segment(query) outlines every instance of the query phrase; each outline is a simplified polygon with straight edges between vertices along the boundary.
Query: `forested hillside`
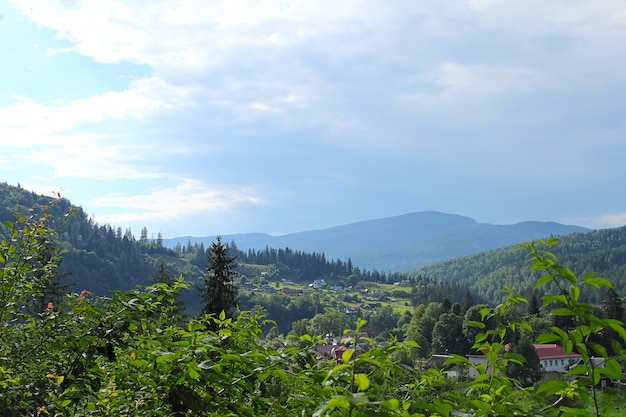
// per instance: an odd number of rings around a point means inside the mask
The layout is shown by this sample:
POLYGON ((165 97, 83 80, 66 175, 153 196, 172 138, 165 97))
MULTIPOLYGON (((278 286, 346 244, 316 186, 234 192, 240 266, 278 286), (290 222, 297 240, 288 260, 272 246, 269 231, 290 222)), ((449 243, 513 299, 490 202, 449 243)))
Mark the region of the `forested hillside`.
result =
MULTIPOLYGON (((0 414, 4 416, 212 416, 380 416, 414 417, 421 416, 620 416, 624 402, 619 391, 609 386, 623 386, 626 333, 623 322, 624 306, 608 281, 588 275, 579 279, 540 246, 526 247, 533 257, 533 268, 545 270, 539 286, 553 282, 561 287, 545 297, 542 308, 531 300, 525 310, 526 300, 513 292, 497 307, 473 304, 470 296, 464 306, 447 300, 422 304, 401 314, 390 305, 378 305, 373 312, 353 315, 335 311, 296 321, 286 338, 267 322, 262 310, 240 311, 231 318, 224 309, 190 318, 182 316, 176 294, 187 285, 178 279, 99 298, 86 290, 57 299, 47 298, 60 260, 49 244, 56 233, 45 205, 39 216, 18 218, 5 226, 11 238, 0 241, 0 383, 0 414), (577 357, 548 373, 532 341, 562 346, 577 357), (608 289, 604 305, 596 306, 579 301, 582 289, 608 289), (550 303, 559 307, 547 312, 550 303)), ((227 269, 221 269, 211 260, 214 277, 234 267, 224 245, 219 250, 227 269)), ((320 294, 315 291, 308 300, 315 300, 320 294)), ((210 253, 214 257, 219 240, 210 253)))
MULTIPOLYGON (((168 274, 176 277, 182 274, 191 289, 182 292, 181 297, 185 302, 187 311, 195 315, 199 310, 199 300, 196 288, 208 264, 207 251, 203 244, 178 245, 172 250, 164 247, 158 233, 156 239, 144 227, 137 238, 130 229, 123 230, 113 225, 95 223, 80 207, 74 206, 66 199, 54 193, 44 196, 5 183, 0 185, 0 231, 5 238, 8 231, 5 222, 15 220, 15 212, 26 217, 33 208, 48 207, 56 232, 54 244, 62 250, 62 261, 57 271, 62 287, 66 292, 87 290, 97 295, 109 295, 115 290, 125 291, 152 283, 162 265, 168 274)), ((441 285, 431 280, 413 280, 405 274, 363 270, 352 264, 352 260, 327 259, 324 253, 307 253, 287 248, 240 251, 235 241, 229 242, 229 253, 236 258, 242 286, 246 281, 251 289, 258 289, 289 280, 304 288, 315 279, 326 279, 330 284, 345 287, 354 286, 363 281, 377 283, 391 283, 408 280, 420 289, 412 294, 410 301, 412 305, 439 300, 445 296, 455 301, 461 300, 467 290, 466 284, 441 285)), ((282 330, 289 330, 293 320, 313 317, 317 313, 324 312, 324 305, 320 304, 314 308, 307 302, 297 303, 292 298, 277 294, 242 290, 241 308, 264 307, 269 313, 269 318, 279 320, 282 330)))
POLYGON ((165 262, 175 275, 182 273, 192 280, 196 280, 201 272, 196 268, 191 268, 179 260, 179 256, 173 251, 163 247, 156 239, 149 239, 144 230, 138 240, 130 229, 123 230, 107 224, 101 225, 96 223, 79 207, 72 205, 70 201, 55 193, 47 197, 5 184, 0 184, 0 216, 2 236, 7 237, 7 228, 5 222, 15 220, 15 212, 26 217, 31 209, 37 211, 37 207, 48 207, 48 212, 52 217, 52 223, 57 231, 54 244, 62 250, 62 262, 58 270, 64 286, 75 291, 88 290, 101 295, 107 295, 113 290, 129 290, 138 285, 150 284, 161 262, 165 262))
MULTIPOLYGON (((528 296, 539 274, 529 268, 528 252, 520 246, 511 246, 504 248, 435 263, 412 271, 409 275, 416 277, 429 277, 436 280, 466 283, 472 292, 479 294, 486 300, 497 300, 501 298, 500 290, 505 286, 515 288, 528 296)), ((594 231, 586 233, 577 233, 561 237, 558 245, 552 249, 553 253, 567 264, 575 273, 580 275, 593 271, 613 282, 618 292, 623 295, 626 291, 626 226, 617 228, 594 231)), ((598 303, 602 300, 602 293, 582 294, 589 302, 598 303)))
MULTIPOLYGON (((296 288, 307 286, 316 279, 326 279, 331 286, 366 288, 366 283, 390 284, 407 281, 410 293, 405 302, 410 307, 446 299, 461 304, 468 293, 476 302, 494 302, 500 299, 503 286, 514 287, 529 297, 537 274, 528 268, 527 251, 517 247, 509 247, 437 263, 406 273, 388 273, 360 268, 349 259, 328 259, 324 253, 316 252, 308 253, 288 248, 274 248, 239 250, 236 241, 230 241, 229 251, 237 260, 242 289, 241 308, 264 307, 269 313, 269 318, 278 320, 282 332, 289 331, 292 321, 312 317, 317 313, 329 312, 349 306, 357 298, 349 292, 342 296, 318 300, 298 300, 276 291, 283 282, 293 282, 296 288)), ((203 244, 187 242, 185 246, 179 244, 172 250, 163 247, 160 235, 156 238, 147 230, 141 230, 138 238, 128 229, 94 223, 80 207, 72 206, 69 201, 56 195, 48 197, 0 183, 2 233, 6 235, 5 221, 13 221, 16 210, 25 216, 32 207, 49 205, 58 231, 56 242, 63 251, 61 265, 58 271, 62 283, 68 291, 88 290, 100 295, 109 295, 114 290, 129 290, 138 285, 149 285, 162 265, 172 277, 181 275, 192 287, 181 295, 189 311, 198 312, 199 302, 195 289, 207 266, 207 253, 203 244)), ((619 228, 565 236, 554 250, 555 254, 569 264, 577 274, 595 270, 613 282, 621 295, 626 288, 626 228, 619 228)), ((584 295, 591 302, 600 303, 604 294, 584 295)))

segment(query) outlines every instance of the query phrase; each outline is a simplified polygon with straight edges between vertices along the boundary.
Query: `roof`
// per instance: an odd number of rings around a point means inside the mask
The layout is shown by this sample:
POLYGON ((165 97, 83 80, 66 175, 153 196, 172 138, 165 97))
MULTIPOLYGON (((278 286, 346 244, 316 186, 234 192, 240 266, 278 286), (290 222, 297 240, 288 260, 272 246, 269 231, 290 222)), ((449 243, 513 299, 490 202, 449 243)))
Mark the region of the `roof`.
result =
POLYGON ((582 355, 572 352, 566 353, 564 348, 556 344, 534 344, 535 349, 540 360, 549 359, 574 358, 578 358, 582 355))
MULTIPOLYGON (((564 348, 556 344, 533 344, 538 357, 540 360, 559 359, 580 358, 582 355, 572 352, 566 353, 564 348)), ((465 356, 469 357, 481 357, 488 352, 486 349, 481 351, 482 354, 469 354, 465 356)), ((511 345, 507 343, 504 347, 507 352, 510 350, 511 345)))

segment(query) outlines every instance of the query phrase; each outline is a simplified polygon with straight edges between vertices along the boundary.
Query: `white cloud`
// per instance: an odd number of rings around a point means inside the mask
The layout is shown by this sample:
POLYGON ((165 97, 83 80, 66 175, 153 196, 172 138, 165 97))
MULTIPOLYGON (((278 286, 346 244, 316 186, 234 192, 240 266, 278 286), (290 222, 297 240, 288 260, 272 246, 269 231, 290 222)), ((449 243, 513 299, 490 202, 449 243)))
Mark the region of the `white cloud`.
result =
POLYGON ((542 81, 542 76, 538 70, 521 66, 514 67, 506 66, 465 65, 453 62, 447 62, 439 65, 433 73, 424 81, 428 83, 429 77, 432 84, 439 87, 433 91, 429 91, 404 94, 399 95, 400 99, 409 99, 421 110, 438 110, 443 107, 448 109, 448 116, 455 117, 455 113, 450 114, 450 108, 465 106, 469 103, 476 104, 505 96, 510 97, 528 94, 534 91, 542 81))
MULTIPOLYGON (((256 1, 154 1, 150 2, 124 1, 53 2, 32 0, 15 3, 34 22, 58 30, 59 36, 72 40, 76 51, 102 62, 138 62, 152 67, 161 84, 148 84, 143 97, 160 97, 162 88, 185 84, 189 90, 177 104, 202 106, 212 102, 235 123, 249 123, 261 117, 271 117, 280 122, 334 126, 353 120, 357 124, 367 125, 372 119, 357 112, 371 107, 373 102, 384 103, 402 97, 395 105, 440 113, 447 105, 458 106, 533 93, 562 83, 562 90, 591 77, 587 74, 576 76, 581 59, 557 54, 550 59, 541 39, 593 38, 600 32, 589 29, 581 32, 581 27, 607 25, 615 30, 623 30, 619 23, 625 7, 612 1, 612 8, 590 1, 521 4, 513 1, 499 2, 481 0, 440 4, 372 2, 366 7, 359 1, 332 2, 328 1, 308 2, 278 0, 256 1), (288 107, 281 97, 299 97, 288 107), (472 48, 476 53, 458 53, 462 48, 472 48), (489 61, 479 63, 484 55, 490 56, 489 61), (396 67, 403 71, 400 77, 393 71, 396 67)), ((380 144, 386 146, 391 138, 385 138, 380 144)), ((115 105, 120 114, 126 107, 115 105)))
POLYGON ((76 52, 76 50, 73 46, 69 48, 50 48, 46 49, 45 54, 45 56, 53 56, 61 54, 68 53, 76 52))
POLYGON ((60 36, 75 42, 77 51, 101 62, 112 63, 124 61, 145 63, 155 67, 172 66, 194 70, 205 68, 220 60, 225 50, 244 45, 249 46, 283 45, 315 35, 321 31, 331 30, 341 19, 354 13, 361 6, 354 2, 346 1, 341 4, 274 1, 253 2, 229 1, 194 1, 176 2, 155 0, 148 3, 136 1, 102 1, 76 2, 69 5, 63 2, 30 0, 15 2, 16 6, 32 20, 40 24, 57 30, 60 36))
POLYGON ((619 213, 614 213, 602 215, 594 217, 582 217, 565 219, 562 223, 581 225, 588 228, 595 229, 615 228, 626 225, 626 212, 617 212, 619 213))
POLYGON ((31 164, 52 167, 52 178, 75 178, 108 180, 123 179, 153 179, 162 177, 166 174, 154 167, 147 166, 136 156, 141 153, 142 147, 117 143, 111 143, 110 139, 91 135, 83 135, 81 136, 58 137, 58 146, 47 147, 39 151, 33 151, 23 154, 19 153, 13 154, 16 160, 27 161, 31 164))
POLYGON ((274 113, 281 112, 281 109, 274 107, 268 105, 264 103, 254 102, 256 103, 251 103, 250 106, 251 109, 266 112, 272 112, 274 113))
POLYGON ((173 87, 156 78, 145 78, 132 81, 127 89, 121 92, 111 91, 98 95, 65 103, 49 105, 32 100, 22 100, 7 107, 0 109, 0 135, 14 138, 10 145, 28 146, 38 144, 54 144, 53 134, 80 128, 84 123, 97 123, 110 119, 122 119, 129 118, 142 119, 152 115, 158 111, 175 107, 183 107, 185 103, 185 97, 190 93, 188 88, 173 87))
POLYGON ((93 207, 112 208, 122 213, 99 216, 98 220, 107 223, 115 224, 139 221, 170 220, 191 214, 223 212, 241 204, 262 204, 262 199, 256 195, 254 189, 247 187, 230 186, 210 187, 200 181, 192 179, 186 179, 175 187, 159 189, 146 194, 127 196, 119 194, 112 194, 94 199, 91 203, 93 207))
MULTIPOLYGON (((53 100, 50 104, 23 99, 5 108, 0 109, 0 137, 12 139, 0 142, 0 149, 6 154, 10 154, 12 163, 28 163, 40 170, 52 170, 50 175, 54 178, 68 178, 72 177, 110 180, 119 179, 161 178, 164 174, 161 169, 141 160, 150 154, 150 140, 133 126, 127 127, 128 131, 116 132, 112 125, 114 121, 135 121, 148 119, 163 111, 175 108, 180 110, 185 108, 189 89, 169 86, 157 78, 145 78, 132 81, 127 89, 121 92, 109 91, 99 95, 71 101, 53 100)), ((11 166, 2 166, 5 171, 11 166)))

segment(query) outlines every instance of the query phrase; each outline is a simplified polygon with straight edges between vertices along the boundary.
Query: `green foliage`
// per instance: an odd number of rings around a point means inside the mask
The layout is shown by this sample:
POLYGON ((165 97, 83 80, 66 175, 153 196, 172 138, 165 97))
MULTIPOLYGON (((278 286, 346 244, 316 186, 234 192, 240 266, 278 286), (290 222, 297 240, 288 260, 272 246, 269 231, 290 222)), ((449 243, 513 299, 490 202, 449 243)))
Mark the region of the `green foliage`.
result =
MULTIPOLYGON (((481 363, 471 363, 467 357, 454 354, 443 369, 420 370, 406 364, 411 350, 420 348, 416 341, 398 342, 392 338, 383 344, 362 336, 368 322, 358 319, 354 328, 343 332, 343 344, 336 359, 322 359, 316 349, 324 340, 305 333, 279 344, 267 343, 262 330, 269 325, 262 310, 242 311, 235 319, 224 312, 186 321, 175 314, 177 295, 187 287, 182 278, 113 293, 109 299, 86 292, 67 294, 59 304, 49 303, 41 313, 26 307, 43 294, 59 262, 50 253, 48 216, 20 217, 6 225, 12 236, 0 245, 2 292, 0 339, 0 408, 3 416, 320 416, 541 416, 562 415, 592 416, 609 415, 613 391, 599 388, 602 379, 621 379, 626 333, 623 323, 582 300, 581 293, 612 288, 610 281, 590 273, 580 278, 560 263, 549 249, 554 240, 528 244, 534 271, 542 271, 536 287, 557 289, 543 296, 543 308, 551 307, 554 315, 571 318, 569 328, 551 327, 539 335, 538 342, 559 342, 568 352, 577 351, 582 360, 562 378, 544 379, 532 386, 509 372, 516 367, 531 366, 526 349, 510 347, 519 335, 531 336, 533 328, 519 317, 519 308, 529 302, 521 295, 505 288, 502 304, 469 309, 465 317, 449 312, 437 303, 417 309, 409 324, 419 334, 434 333, 438 323, 449 323, 461 334, 464 328, 476 328, 472 349, 480 354, 481 363), (609 329, 617 336, 615 342, 605 347, 599 338, 609 329), (469 370, 478 376, 467 380, 469 370)), ((329 323, 314 323, 323 333, 329 323)))
MULTIPOLYGON (((50 216, 47 212, 48 206, 43 206, 44 213, 38 214, 33 210, 27 217, 16 214, 16 222, 5 222, 8 232, 8 238, 0 241, 0 323, 11 323, 21 318, 24 314, 24 310, 42 295, 42 291, 52 282, 57 268, 57 256, 56 251, 50 249, 50 232, 47 225, 50 216)), ((2 337, 2 329, 7 326, 0 326, 0 337, 2 337)))

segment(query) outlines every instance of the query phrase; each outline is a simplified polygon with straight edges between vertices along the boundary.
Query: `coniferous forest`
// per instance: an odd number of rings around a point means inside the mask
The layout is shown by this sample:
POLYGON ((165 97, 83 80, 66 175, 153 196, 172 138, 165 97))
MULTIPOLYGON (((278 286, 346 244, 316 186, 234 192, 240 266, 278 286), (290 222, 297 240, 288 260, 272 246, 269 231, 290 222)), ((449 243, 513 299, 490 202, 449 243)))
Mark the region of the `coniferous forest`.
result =
POLYGON ((623 229, 545 240, 456 260, 401 275, 362 271, 350 261, 327 260, 323 253, 309 254, 287 248, 240 252, 234 243, 216 242, 208 248, 190 246, 168 250, 144 228, 137 239, 131 231, 95 223, 59 195, 45 198, 5 184, 0 187, 2 202, 2 240, 0 246, 0 409, 3 415, 217 416, 238 415, 302 416, 579 415, 621 415, 621 391, 626 342, 621 281, 605 273, 619 273, 623 229), (532 343, 555 344, 578 358, 560 372, 544 372, 532 343), (507 280, 496 281, 488 265, 508 268, 507 280))

